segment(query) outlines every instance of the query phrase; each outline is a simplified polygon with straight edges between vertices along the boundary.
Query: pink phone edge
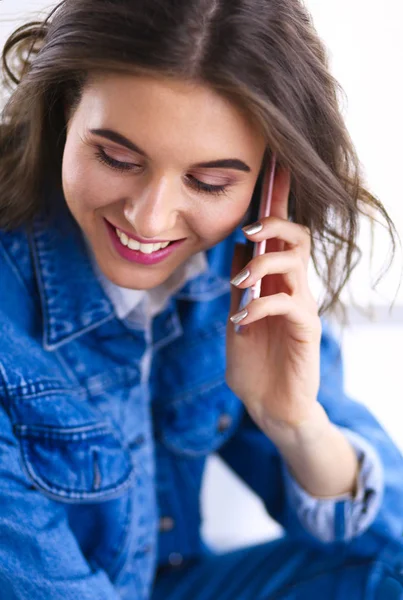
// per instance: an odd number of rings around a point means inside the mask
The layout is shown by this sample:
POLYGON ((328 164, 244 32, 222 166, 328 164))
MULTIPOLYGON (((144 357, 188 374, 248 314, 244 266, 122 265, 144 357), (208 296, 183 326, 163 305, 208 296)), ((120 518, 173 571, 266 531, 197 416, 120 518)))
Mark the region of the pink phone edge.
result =
MULTIPOLYGON (((259 210, 259 219, 270 216, 271 207, 274 184, 274 180, 276 168, 276 155, 273 154, 271 162, 269 178, 267 170, 264 181, 261 200, 259 210)), ((254 300, 260 297, 261 289, 261 280, 260 280, 250 287, 251 300, 254 300)), ((255 243, 253 257, 262 255, 265 253, 266 241, 255 243)))

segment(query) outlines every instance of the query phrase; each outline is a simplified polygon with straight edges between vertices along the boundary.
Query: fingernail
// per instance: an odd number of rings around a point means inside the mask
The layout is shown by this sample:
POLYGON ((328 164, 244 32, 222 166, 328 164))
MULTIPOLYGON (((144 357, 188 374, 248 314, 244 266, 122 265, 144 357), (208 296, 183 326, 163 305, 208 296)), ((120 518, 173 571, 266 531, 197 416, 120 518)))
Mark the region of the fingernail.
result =
POLYGON ((244 282, 250 275, 250 271, 248 269, 244 269, 229 282, 233 285, 237 286, 244 282))
POLYGON ((255 234, 261 231, 263 227, 263 225, 261 222, 257 222, 247 226, 242 229, 246 234, 251 235, 255 234))
POLYGON ((231 323, 237 324, 246 318, 248 314, 248 310, 247 309, 243 309, 243 310, 233 315, 230 319, 233 322, 231 323))

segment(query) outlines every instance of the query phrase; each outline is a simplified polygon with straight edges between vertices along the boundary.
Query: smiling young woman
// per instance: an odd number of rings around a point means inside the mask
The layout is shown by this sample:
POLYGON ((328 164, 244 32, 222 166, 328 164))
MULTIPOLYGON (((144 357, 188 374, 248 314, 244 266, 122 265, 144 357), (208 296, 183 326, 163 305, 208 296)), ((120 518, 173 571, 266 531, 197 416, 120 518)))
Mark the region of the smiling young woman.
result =
POLYGON ((150 289, 162 283, 191 256, 215 245, 230 234, 241 221, 249 205, 262 160, 265 146, 264 138, 231 103, 203 85, 179 80, 109 73, 88 83, 75 110, 70 113, 62 163, 62 181, 64 196, 72 214, 89 241, 99 266, 108 279, 125 288, 150 289), (151 252, 154 243, 167 243, 167 248, 151 252), (137 250, 135 241, 143 244, 137 250), (240 156, 233 157, 235 148, 240 156))
POLYGON ((0 540, 0 584, 5 598, 68 600, 201 600, 397 598, 403 595, 402 560, 403 458, 371 414, 344 394, 340 350, 321 315, 335 307, 359 255, 356 240, 359 217, 377 212, 385 219, 393 242, 394 227, 381 203, 364 188, 356 156, 337 105, 337 85, 328 71, 326 53, 300 0, 63 0, 44 22, 24 25, 8 39, 3 54, 4 73, 12 89, 0 124, 0 540), (201 537, 200 493, 206 458, 215 451, 252 487, 287 533, 281 540, 219 556, 206 549, 201 537), (269 165, 276 156, 271 215, 252 223, 269 165), (309 289, 307 270, 312 258, 328 294, 320 308, 309 289), (261 280, 261 296, 240 309, 241 294, 261 280), (250 257, 244 241, 266 243, 266 254, 250 257))

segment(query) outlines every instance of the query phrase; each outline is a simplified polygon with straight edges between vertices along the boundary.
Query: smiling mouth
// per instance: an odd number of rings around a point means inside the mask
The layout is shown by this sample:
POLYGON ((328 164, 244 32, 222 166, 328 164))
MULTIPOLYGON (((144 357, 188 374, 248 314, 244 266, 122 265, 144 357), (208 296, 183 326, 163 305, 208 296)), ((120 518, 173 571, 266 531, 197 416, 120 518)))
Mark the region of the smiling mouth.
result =
POLYGON ((127 232, 121 230, 104 218, 104 222, 114 249, 120 257, 130 262, 151 267, 152 265, 156 265, 169 258, 185 242, 187 238, 171 240, 162 240, 151 243, 145 243, 137 239, 132 238, 127 232))
MULTIPOLYGON (((166 242, 152 243, 141 243, 135 239, 131 238, 125 233, 121 231, 117 228, 115 228, 116 235, 122 245, 132 250, 136 250, 141 252, 144 254, 150 254, 157 251, 165 248, 173 242, 168 241, 166 242)), ((177 241, 176 239, 172 241, 177 241)))

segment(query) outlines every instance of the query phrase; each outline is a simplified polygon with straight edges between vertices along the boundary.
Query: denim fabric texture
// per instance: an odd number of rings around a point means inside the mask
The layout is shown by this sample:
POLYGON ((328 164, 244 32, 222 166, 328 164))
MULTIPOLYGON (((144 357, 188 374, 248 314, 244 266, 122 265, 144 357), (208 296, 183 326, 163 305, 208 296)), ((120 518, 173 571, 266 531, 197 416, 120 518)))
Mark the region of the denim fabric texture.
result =
POLYGON ((314 548, 303 541, 287 536, 261 545, 244 548, 223 554, 204 557, 181 569, 166 570, 159 576, 151 600, 403 600, 402 549, 391 544, 376 558, 366 557, 350 554, 348 546, 332 545, 329 553, 320 548, 314 548))
POLYGON ((229 307, 230 269, 234 245, 239 238, 238 231, 208 252, 208 271, 186 283, 169 301, 164 310, 153 319, 151 331, 131 328, 117 317, 95 274, 82 235, 59 196, 55 195, 52 212, 38 216, 30 228, 0 234, 0 596, 2 600, 149 600, 157 567, 183 565, 207 555, 200 533, 201 519, 200 492, 207 455, 217 451, 262 499, 270 514, 281 523, 291 537, 329 554, 333 546, 347 548, 353 557, 374 558, 392 543, 400 548, 403 531, 403 458, 383 429, 363 406, 347 398, 343 390, 340 350, 324 323, 321 347, 321 386, 319 398, 333 422, 351 433, 351 440, 362 457, 362 492, 356 499, 340 499, 326 506, 306 496, 291 479, 275 446, 248 418, 241 403, 225 384, 225 333, 229 307), (326 510, 325 524, 311 515, 326 510))

